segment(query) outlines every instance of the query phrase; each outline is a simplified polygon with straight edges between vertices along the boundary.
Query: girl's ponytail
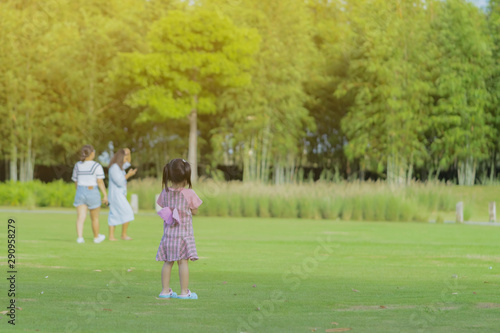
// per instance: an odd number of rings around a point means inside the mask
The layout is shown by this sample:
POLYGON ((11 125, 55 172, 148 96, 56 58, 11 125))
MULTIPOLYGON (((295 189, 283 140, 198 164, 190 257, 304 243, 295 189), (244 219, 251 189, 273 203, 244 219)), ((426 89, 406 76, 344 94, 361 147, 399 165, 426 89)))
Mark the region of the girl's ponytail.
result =
POLYGON ((86 158, 90 156, 94 150, 93 146, 91 145, 85 145, 81 148, 80 153, 80 157, 79 155, 80 161, 82 161, 83 162, 86 158))
POLYGON ((164 189, 168 192, 168 185, 170 170, 170 163, 167 163, 164 168, 163 170, 162 187, 164 189))
POLYGON ((192 188, 191 177, 191 168, 190 164, 183 159, 182 161, 184 165, 184 177, 190 189, 192 188))

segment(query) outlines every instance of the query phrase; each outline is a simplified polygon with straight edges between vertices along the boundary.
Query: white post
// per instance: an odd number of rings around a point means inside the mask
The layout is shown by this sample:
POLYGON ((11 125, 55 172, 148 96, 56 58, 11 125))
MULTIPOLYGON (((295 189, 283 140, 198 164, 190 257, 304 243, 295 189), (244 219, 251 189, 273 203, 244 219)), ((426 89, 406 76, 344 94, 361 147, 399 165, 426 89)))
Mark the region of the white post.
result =
POLYGON ((137 214, 139 209, 139 199, 137 194, 132 194, 131 197, 131 206, 134 213, 135 214, 137 214))
POLYGON ((160 195, 158 194, 156 194, 155 197, 155 208, 157 212, 163 208, 157 204, 159 203, 157 203, 157 202, 160 195))
POLYGON ((496 222, 496 203, 494 202, 490 202, 489 205, 489 222, 496 222))
POLYGON ((463 209, 463 202, 458 202, 456 205, 456 222, 458 223, 462 223, 464 222, 463 209))

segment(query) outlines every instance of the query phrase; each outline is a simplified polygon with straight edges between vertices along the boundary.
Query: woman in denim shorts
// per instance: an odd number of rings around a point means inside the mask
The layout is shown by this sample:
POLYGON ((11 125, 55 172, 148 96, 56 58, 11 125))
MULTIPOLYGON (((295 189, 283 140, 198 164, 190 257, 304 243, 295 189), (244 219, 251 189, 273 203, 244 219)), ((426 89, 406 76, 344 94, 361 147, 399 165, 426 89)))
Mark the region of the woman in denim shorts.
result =
POLYGON ((73 205, 77 208, 77 220, 76 224, 77 234, 77 243, 84 243, 83 232, 83 228, 88 208, 90 211, 90 215, 92 223, 92 228, 94 236, 94 243, 100 243, 105 239, 105 235, 99 234, 99 215, 101 203, 100 189, 103 194, 102 202, 108 205, 108 200, 105 186, 103 180, 105 177, 103 169, 101 165, 94 161, 95 153, 94 147, 90 145, 86 145, 82 147, 80 154, 80 161, 76 163, 73 172, 72 179, 75 183, 76 187, 76 193, 73 205))

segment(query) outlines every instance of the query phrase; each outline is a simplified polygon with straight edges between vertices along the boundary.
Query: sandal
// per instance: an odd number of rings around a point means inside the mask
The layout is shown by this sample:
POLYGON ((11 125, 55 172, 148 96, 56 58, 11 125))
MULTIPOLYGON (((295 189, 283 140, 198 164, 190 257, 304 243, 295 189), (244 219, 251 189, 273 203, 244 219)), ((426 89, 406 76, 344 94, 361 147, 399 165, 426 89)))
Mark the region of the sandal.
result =
POLYGON ((177 296, 177 294, 175 292, 174 293, 170 287, 168 294, 159 294, 158 298, 176 298, 177 296))
POLYGON ((188 294, 186 295, 178 295, 177 298, 180 299, 198 299, 198 297, 196 293, 192 292, 188 289, 188 294))

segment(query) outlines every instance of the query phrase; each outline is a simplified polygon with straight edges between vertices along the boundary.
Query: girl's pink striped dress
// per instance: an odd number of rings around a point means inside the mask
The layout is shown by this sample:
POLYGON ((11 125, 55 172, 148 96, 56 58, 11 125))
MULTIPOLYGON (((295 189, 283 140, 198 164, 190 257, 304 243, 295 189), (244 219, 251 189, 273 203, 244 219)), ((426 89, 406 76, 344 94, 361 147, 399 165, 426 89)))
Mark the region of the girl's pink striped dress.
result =
POLYGON ((177 261, 183 259, 189 259, 193 261, 198 259, 195 243, 193 230, 191 209, 197 209, 203 202, 192 189, 181 188, 177 189, 169 188, 169 192, 162 191, 157 201, 158 205, 163 208, 167 207, 178 210, 180 221, 169 226, 164 221, 164 234, 161 240, 156 257, 156 261, 177 261))

